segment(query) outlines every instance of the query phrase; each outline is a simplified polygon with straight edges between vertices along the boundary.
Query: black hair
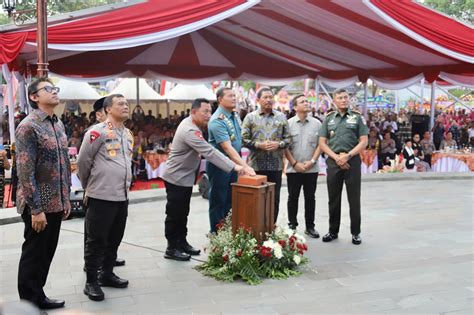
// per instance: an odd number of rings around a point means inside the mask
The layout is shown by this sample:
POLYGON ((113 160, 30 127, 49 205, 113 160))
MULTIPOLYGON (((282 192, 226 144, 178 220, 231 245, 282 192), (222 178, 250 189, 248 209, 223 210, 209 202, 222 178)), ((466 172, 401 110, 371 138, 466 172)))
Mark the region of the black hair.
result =
POLYGON ((221 87, 223 88, 219 88, 216 93, 216 99, 219 100, 219 97, 223 97, 225 92, 225 91, 229 90, 233 90, 231 88, 227 87, 221 87))
POLYGON ((336 97, 334 96, 344 93, 350 94, 349 93, 346 89, 342 88, 338 89, 336 89, 333 93, 333 97, 336 97))
POLYGON ((259 89, 257 93, 257 99, 260 99, 261 97, 264 92, 271 92, 273 96, 273 92, 270 88, 266 87, 262 87, 264 88, 259 89))
POLYGON ((33 109, 38 109, 38 105, 34 100, 33 102, 30 98, 31 95, 36 94, 37 91, 38 93, 38 87, 41 82, 47 82, 54 86, 53 82, 48 78, 39 78, 34 81, 28 86, 28 98, 30 105, 33 109))
POLYGON ((303 94, 299 94, 295 96, 294 96, 292 100, 293 106, 296 106, 297 104, 297 99, 301 97, 305 97, 305 95, 303 94))
POLYGON ((202 103, 210 103, 209 100, 208 100, 204 98, 198 98, 196 99, 192 102, 191 110, 192 109, 198 109, 200 108, 202 103))
POLYGON ((105 98, 103 102, 103 108, 105 112, 106 113, 107 113, 106 108, 112 106, 113 102, 113 100, 115 97, 119 98, 123 98, 125 97, 121 94, 112 94, 106 97, 105 98))

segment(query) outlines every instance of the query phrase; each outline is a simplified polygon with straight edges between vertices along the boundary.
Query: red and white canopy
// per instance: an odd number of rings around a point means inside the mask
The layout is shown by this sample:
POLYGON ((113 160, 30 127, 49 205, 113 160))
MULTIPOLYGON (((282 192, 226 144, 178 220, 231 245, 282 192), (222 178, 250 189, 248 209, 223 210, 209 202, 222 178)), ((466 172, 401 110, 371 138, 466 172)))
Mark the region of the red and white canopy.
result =
MULTIPOLYGON (((260 80, 272 80, 320 76, 328 80, 357 79, 365 81, 370 77, 388 82, 412 78, 422 74, 429 81, 439 78, 441 72, 444 79, 474 85, 474 33, 473 28, 408 0, 393 1, 375 0, 304 0, 298 1, 276 0, 199 0, 177 0, 171 1, 151 0, 140 4, 96 16, 49 27, 50 68, 52 72, 67 76, 83 77, 124 76, 156 76, 164 79, 181 80, 210 80, 226 78, 260 80)), ((24 61, 35 62, 34 54, 26 53, 35 42, 35 30, 25 32, 1 33, 0 63, 15 61, 20 64, 24 61)))

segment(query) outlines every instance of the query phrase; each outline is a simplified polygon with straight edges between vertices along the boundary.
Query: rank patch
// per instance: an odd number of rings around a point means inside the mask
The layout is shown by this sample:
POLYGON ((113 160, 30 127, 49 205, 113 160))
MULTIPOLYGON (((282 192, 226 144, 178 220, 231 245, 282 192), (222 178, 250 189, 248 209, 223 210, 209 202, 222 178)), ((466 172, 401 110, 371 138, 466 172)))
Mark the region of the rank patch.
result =
POLYGON ((90 142, 91 144, 97 139, 100 137, 100 133, 96 131, 91 131, 90 134, 90 142))
POLYGON ((204 139, 201 132, 197 131, 196 130, 194 134, 195 134, 199 139, 204 140, 204 139))

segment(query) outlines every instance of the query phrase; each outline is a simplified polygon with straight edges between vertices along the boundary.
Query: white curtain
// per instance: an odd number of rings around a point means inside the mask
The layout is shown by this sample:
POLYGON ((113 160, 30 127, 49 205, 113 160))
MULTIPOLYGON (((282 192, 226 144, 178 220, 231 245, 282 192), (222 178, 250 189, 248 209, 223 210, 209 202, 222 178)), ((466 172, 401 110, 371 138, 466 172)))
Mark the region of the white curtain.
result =
POLYGON ((118 78, 136 78, 136 76, 132 73, 128 71, 124 72, 108 76, 98 77, 87 77, 65 76, 51 72, 50 73, 50 77, 56 77, 62 79, 77 81, 86 82, 106 81, 111 80, 118 78))
POLYGON ((17 92, 19 97, 19 101, 20 111, 24 112, 28 105, 27 96, 26 78, 19 72, 14 70, 13 74, 17 80, 18 82, 18 90, 17 92))
POLYGON ((355 83, 359 81, 358 76, 354 76, 346 79, 336 80, 325 78, 321 76, 318 76, 319 80, 323 83, 333 88, 343 88, 354 85, 355 83))
POLYGON ((3 75, 7 83, 7 94, 8 108, 8 112, 9 116, 8 116, 10 139, 10 143, 14 143, 15 141, 15 128, 14 119, 15 105, 15 101, 13 91, 13 76, 7 64, 3 64, 2 67, 3 75))
POLYGON ((394 81, 378 78, 371 76, 370 77, 371 80, 376 84, 382 88, 390 90, 398 90, 402 89, 407 88, 415 84, 419 84, 419 83, 424 76, 423 74, 420 74, 416 76, 405 80, 398 80, 394 81))
POLYGON ((442 79, 454 85, 457 85, 474 89, 474 76, 465 76, 461 75, 451 74, 445 72, 441 72, 439 76, 442 79))

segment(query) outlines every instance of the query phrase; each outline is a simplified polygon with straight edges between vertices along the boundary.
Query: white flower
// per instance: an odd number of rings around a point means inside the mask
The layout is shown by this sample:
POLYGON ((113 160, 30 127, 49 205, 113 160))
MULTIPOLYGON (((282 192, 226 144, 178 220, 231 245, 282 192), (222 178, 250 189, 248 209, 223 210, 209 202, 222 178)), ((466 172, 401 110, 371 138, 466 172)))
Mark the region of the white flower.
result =
POLYGON ((276 247, 275 247, 273 251, 274 251, 274 254, 277 259, 281 259, 283 256, 283 254, 281 246, 280 245, 276 247))
POLYGON ((298 233, 295 233, 295 236, 299 242, 300 243, 305 244, 306 242, 306 241, 305 237, 298 233))
POLYGON ((284 231, 285 234, 289 237, 295 234, 295 233, 292 229, 288 228, 287 227, 284 231))
POLYGON ((265 247, 269 247, 267 248, 275 249, 273 248, 277 245, 274 244, 280 245, 272 240, 268 240, 264 242, 263 245, 265 247))
POLYGON ((297 265, 299 265, 301 261, 301 260, 300 256, 296 255, 294 255, 293 260, 296 264, 297 265))

